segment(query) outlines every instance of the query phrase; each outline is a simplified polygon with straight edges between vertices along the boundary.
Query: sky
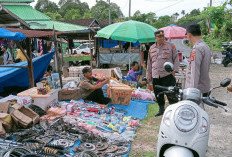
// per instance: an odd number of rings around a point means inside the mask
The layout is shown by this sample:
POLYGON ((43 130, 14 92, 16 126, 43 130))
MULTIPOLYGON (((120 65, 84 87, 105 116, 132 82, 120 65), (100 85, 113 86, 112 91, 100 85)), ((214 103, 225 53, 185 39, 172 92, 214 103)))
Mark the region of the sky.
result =
MULTIPOLYGON (((142 13, 155 12, 157 17, 165 15, 172 15, 177 12, 181 15, 181 11, 185 9, 185 13, 189 13, 191 10, 200 8, 200 10, 203 10, 203 8, 208 6, 210 2, 210 0, 131 0, 131 15, 132 15, 138 10, 142 13)), ((129 0, 110 0, 110 1, 119 5, 123 13, 126 18, 129 14, 129 0)), ((79 0, 82 2, 86 2, 89 4, 90 8, 96 4, 96 0, 79 0)), ((213 7, 214 6, 218 6, 227 0, 212 0, 213 7)), ((60 1, 58 0, 49 0, 57 3, 60 1)), ((37 1, 38 0, 35 0, 35 2, 31 4, 33 5, 34 7, 37 1)), ((109 0, 105 0, 103 1, 107 1, 109 0)))

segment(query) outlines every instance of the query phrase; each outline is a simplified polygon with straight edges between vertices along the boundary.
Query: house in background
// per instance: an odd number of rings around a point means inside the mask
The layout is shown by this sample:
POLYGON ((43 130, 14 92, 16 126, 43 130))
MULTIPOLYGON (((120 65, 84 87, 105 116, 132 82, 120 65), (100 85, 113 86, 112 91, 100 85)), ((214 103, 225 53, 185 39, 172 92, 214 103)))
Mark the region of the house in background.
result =
POLYGON ((54 29, 58 31, 70 31, 85 30, 89 28, 83 26, 67 23, 64 22, 51 20, 52 19, 48 16, 36 10, 31 6, 30 7, 30 3, 34 2, 34 0, 0 0, 0 5, 1 5, 8 11, 12 13, 20 19, 21 19, 27 23, 30 27, 31 29, 44 30, 52 30, 54 25, 54 29))
POLYGON ((104 27, 109 25, 109 22, 107 21, 98 21, 97 19, 93 18, 89 18, 87 19, 68 20, 62 20, 62 22, 64 22, 68 23, 82 26, 87 27, 95 31, 97 31, 104 27))

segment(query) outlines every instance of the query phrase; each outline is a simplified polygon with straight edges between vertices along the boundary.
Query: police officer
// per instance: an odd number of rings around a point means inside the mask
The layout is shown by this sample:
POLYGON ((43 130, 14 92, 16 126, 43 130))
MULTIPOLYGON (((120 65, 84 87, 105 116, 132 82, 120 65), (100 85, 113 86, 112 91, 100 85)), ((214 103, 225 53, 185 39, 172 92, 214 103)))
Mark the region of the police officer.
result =
POLYGON ((199 24, 195 24, 188 27, 187 28, 187 37, 190 43, 194 44, 194 46, 191 53, 189 58, 188 63, 186 74, 186 85, 185 83, 186 88, 196 88, 200 90, 203 94, 203 96, 207 96, 211 86, 210 85, 209 71, 210 67, 211 59, 211 52, 209 47, 201 38, 201 31, 200 26, 199 24))
MULTIPOLYGON (((161 94, 158 96, 159 93, 163 91, 154 87, 155 85, 159 85, 168 87, 169 86, 173 86, 176 84, 176 80, 174 76, 176 71, 178 71, 179 63, 179 59, 177 54, 175 45, 169 42, 166 42, 164 36, 164 32, 163 30, 159 30, 155 32, 155 35, 156 43, 151 46, 148 55, 147 66, 147 70, 146 75, 148 82, 152 82, 154 88, 154 92, 159 106, 159 112, 154 116, 158 116, 163 115, 165 108, 164 109, 165 103, 164 94, 161 94), (171 75, 168 71, 167 73, 163 67, 163 66, 165 62, 170 62, 174 64, 174 70, 171 75)), ((176 103, 178 101, 176 97, 172 94, 166 94, 170 104, 176 103)))

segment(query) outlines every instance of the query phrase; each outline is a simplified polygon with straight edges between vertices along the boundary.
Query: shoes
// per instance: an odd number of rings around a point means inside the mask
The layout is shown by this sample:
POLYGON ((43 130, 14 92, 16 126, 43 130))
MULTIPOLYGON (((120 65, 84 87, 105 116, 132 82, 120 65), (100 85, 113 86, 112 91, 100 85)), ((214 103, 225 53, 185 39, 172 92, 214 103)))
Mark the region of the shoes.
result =
POLYGON ((157 117, 163 115, 164 111, 164 109, 160 109, 159 112, 154 116, 157 117))

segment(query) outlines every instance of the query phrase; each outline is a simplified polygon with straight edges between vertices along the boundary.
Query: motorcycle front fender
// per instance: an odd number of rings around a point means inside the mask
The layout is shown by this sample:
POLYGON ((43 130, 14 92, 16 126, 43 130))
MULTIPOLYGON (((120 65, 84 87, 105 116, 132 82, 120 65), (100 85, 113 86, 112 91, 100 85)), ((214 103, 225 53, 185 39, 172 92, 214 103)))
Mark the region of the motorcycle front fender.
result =
POLYGON ((171 147, 166 150, 165 151, 163 156, 166 157, 194 157, 194 156, 191 150, 188 149, 184 147, 178 146, 173 146, 171 147))

